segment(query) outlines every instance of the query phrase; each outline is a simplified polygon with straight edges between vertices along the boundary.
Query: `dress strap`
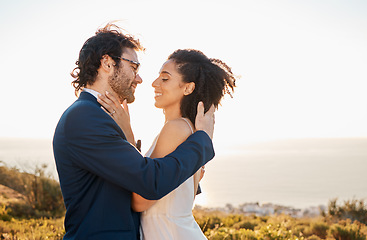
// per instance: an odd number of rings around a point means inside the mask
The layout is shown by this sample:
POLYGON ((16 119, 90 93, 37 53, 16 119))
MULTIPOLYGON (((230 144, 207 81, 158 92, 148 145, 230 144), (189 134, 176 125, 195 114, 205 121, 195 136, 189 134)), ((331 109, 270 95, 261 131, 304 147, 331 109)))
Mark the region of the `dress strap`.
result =
MULTIPOLYGON (((201 171, 201 167, 196 173, 195 172, 193 176, 194 186, 194 200, 197 194, 197 191, 199 184, 201 171)), ((182 117, 182 118, 189 126, 193 135, 194 131, 188 119, 182 117)))
POLYGON ((182 118, 189 126, 193 135, 194 132, 193 129, 191 125, 187 119, 186 118, 182 118))

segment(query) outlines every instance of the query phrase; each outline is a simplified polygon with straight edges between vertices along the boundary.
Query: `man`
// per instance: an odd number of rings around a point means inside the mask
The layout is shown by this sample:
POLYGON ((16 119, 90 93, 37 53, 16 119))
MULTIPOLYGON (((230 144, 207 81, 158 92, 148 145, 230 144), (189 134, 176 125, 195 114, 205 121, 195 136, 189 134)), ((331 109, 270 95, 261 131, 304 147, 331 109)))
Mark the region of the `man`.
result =
POLYGON ((172 153, 161 159, 154 159, 144 158, 134 146, 127 141, 127 137, 133 142, 129 128, 129 123, 124 133, 113 119, 114 111, 107 113, 97 101, 97 95, 108 92, 119 99, 120 103, 133 102, 135 88, 143 81, 137 72, 139 66, 136 51, 143 50, 139 42, 132 37, 121 33, 118 29, 112 30, 113 25, 108 24, 105 28, 98 30, 95 35, 87 40, 80 51, 77 67, 72 75, 76 80, 72 82, 77 92, 82 91, 78 99, 63 114, 56 128, 53 143, 54 155, 59 176, 60 184, 66 208, 65 225, 66 234, 63 239, 139 239, 139 214, 131 211, 131 193, 135 192, 147 199, 155 200, 159 199, 177 187, 193 174, 203 165, 214 157, 214 152, 211 140, 214 124, 214 111, 209 111, 205 114, 202 106, 198 106, 198 112, 196 128, 198 131, 191 136, 172 153))

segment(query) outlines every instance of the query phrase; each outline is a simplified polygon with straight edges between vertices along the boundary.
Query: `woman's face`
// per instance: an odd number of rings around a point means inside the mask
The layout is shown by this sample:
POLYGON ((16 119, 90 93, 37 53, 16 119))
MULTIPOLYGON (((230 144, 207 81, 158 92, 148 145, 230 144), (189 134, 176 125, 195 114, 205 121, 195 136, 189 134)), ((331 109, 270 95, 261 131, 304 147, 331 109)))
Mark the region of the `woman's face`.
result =
POLYGON ((170 108, 180 108, 181 101, 185 94, 186 94, 189 83, 184 83, 182 80, 182 76, 177 70, 175 61, 169 60, 164 63, 160 71, 159 76, 152 84, 155 94, 155 105, 157 108, 161 108, 166 110, 170 108))

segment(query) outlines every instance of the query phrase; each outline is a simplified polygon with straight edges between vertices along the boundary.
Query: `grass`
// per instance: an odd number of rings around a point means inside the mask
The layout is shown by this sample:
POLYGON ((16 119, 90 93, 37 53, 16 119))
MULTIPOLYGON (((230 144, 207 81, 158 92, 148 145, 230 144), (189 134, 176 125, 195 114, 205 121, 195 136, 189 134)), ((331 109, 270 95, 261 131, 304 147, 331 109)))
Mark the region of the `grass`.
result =
POLYGON ((39 240, 50 239, 61 240, 65 232, 63 225, 64 218, 50 219, 28 219, 18 220, 13 218, 9 221, 0 220, 0 239, 8 240, 16 240, 20 239, 25 240, 39 240))
POLYGON ((285 240, 317 240, 321 239, 332 240, 367 240, 367 226, 362 223, 348 219, 344 220, 337 220, 329 216, 312 218, 294 218, 287 215, 278 215, 262 217, 256 216, 247 216, 236 214, 235 215, 222 213, 198 212, 194 212, 195 218, 209 240, 218 240, 222 239, 235 240, 285 240))
MULTIPOLYGON (((219 211, 193 210, 194 215, 200 227, 209 240, 292 240, 367 240, 367 202, 355 199, 338 204, 336 199, 330 201, 327 212, 318 217, 312 218, 294 218, 287 215, 259 216, 246 216, 242 214, 227 214, 219 211)), ((0 184, 3 184, 3 192, 0 196, 0 240, 26 240, 61 239, 65 233, 63 224, 65 211, 59 184, 53 180, 46 177, 43 172, 43 168, 37 168, 35 174, 22 173, 15 169, 0 167, 0 184), (11 189, 16 190, 19 194, 12 194, 11 189)))
MULTIPOLYGON (((331 240, 366 240, 367 232, 367 226, 357 221, 345 220, 335 221, 327 217, 307 218, 295 218, 285 215, 278 215, 262 217, 254 216, 246 216, 238 214, 233 215, 220 212, 214 212, 194 211, 195 218, 209 240, 274 240, 318 240, 322 239, 331 240)), ((23 239, 28 240, 61 239, 65 233, 63 225, 63 218, 49 219, 45 218, 37 219, 12 219, 8 221, 0 220, 0 239, 23 239)))

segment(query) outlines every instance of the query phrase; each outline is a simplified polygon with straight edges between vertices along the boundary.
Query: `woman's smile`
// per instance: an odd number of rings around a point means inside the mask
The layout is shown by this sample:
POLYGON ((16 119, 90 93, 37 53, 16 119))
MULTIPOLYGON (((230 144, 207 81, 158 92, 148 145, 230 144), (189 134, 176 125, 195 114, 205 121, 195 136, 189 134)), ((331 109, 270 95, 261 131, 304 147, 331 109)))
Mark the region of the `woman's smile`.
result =
POLYGON ((162 93, 156 92, 155 93, 155 98, 160 97, 158 96, 162 96, 162 93))

